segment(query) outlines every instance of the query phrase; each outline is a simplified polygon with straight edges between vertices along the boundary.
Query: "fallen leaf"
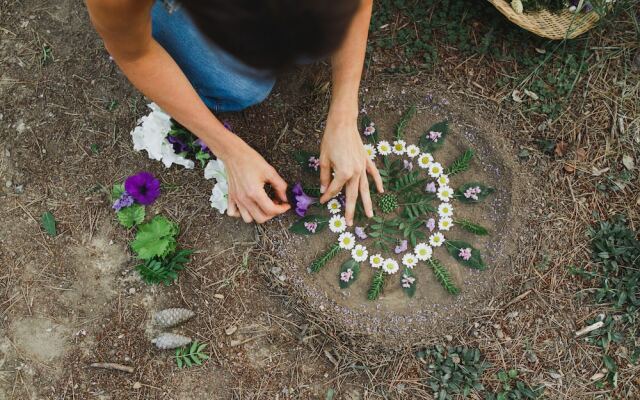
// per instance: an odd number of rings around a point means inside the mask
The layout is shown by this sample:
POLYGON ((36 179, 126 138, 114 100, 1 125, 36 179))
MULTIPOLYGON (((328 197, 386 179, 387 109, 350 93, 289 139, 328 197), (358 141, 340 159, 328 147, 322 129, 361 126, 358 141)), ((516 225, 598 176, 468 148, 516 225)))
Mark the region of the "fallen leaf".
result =
POLYGON ((578 161, 584 161, 587 157, 587 150, 584 148, 578 148, 576 152, 576 157, 578 161))
POLYGON ((555 146, 554 152, 556 156, 561 157, 565 155, 568 148, 568 144, 565 142, 561 140, 562 141, 557 142, 555 146))
POLYGON ((576 169, 575 165, 573 165, 569 163, 565 163, 564 166, 564 170, 568 173, 574 173, 576 169))
POLYGON ((512 92, 512 98, 515 102, 520 103, 524 102, 523 101, 522 95, 520 91, 516 89, 512 92))
POLYGON ((608 167, 601 169, 599 169, 594 166, 592 166, 592 175, 595 176, 600 176, 605 173, 608 172, 610 168, 608 167))
POLYGON ((635 168, 635 163, 633 157, 632 157, 629 155, 624 155, 622 159, 623 164, 625 167, 626 168, 631 171, 632 170, 635 168))

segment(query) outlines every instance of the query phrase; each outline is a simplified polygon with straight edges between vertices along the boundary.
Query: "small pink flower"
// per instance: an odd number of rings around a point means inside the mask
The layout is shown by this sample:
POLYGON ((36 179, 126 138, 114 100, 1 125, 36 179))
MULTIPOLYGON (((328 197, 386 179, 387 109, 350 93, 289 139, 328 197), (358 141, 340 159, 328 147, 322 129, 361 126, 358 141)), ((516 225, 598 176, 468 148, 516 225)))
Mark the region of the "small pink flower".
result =
POLYGON ((345 271, 341 273, 340 278, 341 281, 345 282, 349 282, 353 277, 353 272, 350 268, 345 271))
POLYGON ((425 191, 430 193, 434 193, 437 191, 436 187, 435 182, 431 182, 427 184, 425 188, 425 191))
POLYGON ((320 164, 320 160, 317 158, 313 156, 311 156, 308 161, 308 166, 316 171, 318 171, 320 164))
POLYGON ((306 222, 305 221, 304 226, 309 232, 314 233, 315 233, 318 225, 317 222, 306 222))
POLYGON ((481 188, 477 186, 475 187, 471 187, 467 189, 464 193, 465 198, 470 199, 476 200, 477 201, 479 199, 477 195, 481 193, 481 188))
POLYGON ((412 171, 413 169, 413 163, 409 160, 403 160, 403 164, 404 164, 403 168, 408 171, 412 171))
POLYGON ((407 250, 408 246, 408 241, 406 240, 402 240, 395 248, 395 253, 398 254, 403 252, 407 250))
POLYGON ((403 289, 404 288, 410 288, 414 283, 416 279, 413 277, 412 277, 405 275, 404 274, 401 281, 403 289))
POLYGON ((376 130, 373 122, 371 122, 364 130, 363 134, 366 136, 369 136, 375 133, 376 130))
POLYGON ((434 218, 430 218, 426 223, 426 227, 431 231, 433 231, 434 230, 436 226, 436 222, 434 218))
POLYGON ((472 256, 471 251, 472 251, 471 248, 462 248, 464 249, 460 249, 459 256, 461 258, 466 261, 468 261, 471 257, 472 256))
POLYGON ((367 235, 365 232, 363 227, 358 227, 360 226, 356 227, 355 226, 354 232, 357 237, 362 240, 367 239, 368 236, 367 235))
POLYGON ((441 138, 442 134, 441 132, 434 131, 430 131, 429 134, 429 138, 434 142, 436 142, 441 138))

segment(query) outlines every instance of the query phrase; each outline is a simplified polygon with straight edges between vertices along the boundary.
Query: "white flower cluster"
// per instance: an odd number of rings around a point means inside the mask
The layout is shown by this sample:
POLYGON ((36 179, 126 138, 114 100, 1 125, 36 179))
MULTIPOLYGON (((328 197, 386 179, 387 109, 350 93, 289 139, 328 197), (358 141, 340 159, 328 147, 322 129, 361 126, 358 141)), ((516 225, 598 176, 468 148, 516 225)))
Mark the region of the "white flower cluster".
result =
POLYGON ((171 128, 171 117, 158 107, 155 103, 150 103, 148 106, 152 111, 146 116, 141 117, 136 127, 131 133, 135 151, 146 150, 150 159, 161 161, 167 168, 174 164, 181 165, 188 169, 194 169, 194 162, 176 153, 175 152, 172 145, 165 139, 171 128))
POLYGON ((221 214, 225 213, 228 207, 228 185, 226 172, 224 164, 221 160, 217 159, 209 161, 204 170, 204 175, 205 179, 215 179, 216 182, 212 190, 212 193, 210 197, 210 202, 212 207, 218 210, 221 214))

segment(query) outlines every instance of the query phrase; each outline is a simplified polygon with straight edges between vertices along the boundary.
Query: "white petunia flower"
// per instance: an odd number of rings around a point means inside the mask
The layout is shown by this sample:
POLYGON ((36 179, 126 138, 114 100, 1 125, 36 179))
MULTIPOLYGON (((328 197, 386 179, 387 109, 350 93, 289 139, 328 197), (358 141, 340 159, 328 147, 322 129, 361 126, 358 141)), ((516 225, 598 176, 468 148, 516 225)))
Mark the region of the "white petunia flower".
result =
POLYGON ((382 265, 382 269, 385 273, 390 274, 394 274, 399 271, 399 266, 397 262, 393 259, 389 258, 384 261, 382 265))
POLYGON ((371 144, 365 144, 364 147, 369 159, 374 160, 376 156, 377 152, 376 148, 371 144))
POLYGON ((419 155, 418 160, 418 164, 421 168, 425 169, 429 167, 433 161, 433 158, 431 154, 427 153, 423 153, 419 155))
POLYGON ((204 175, 205 179, 214 179, 218 182, 223 181, 227 181, 227 176, 224 164, 221 160, 217 159, 215 160, 210 160, 207 164, 204 170, 204 175))
POLYGON ((340 215, 335 215, 330 218, 329 223, 329 227, 332 232, 336 233, 340 233, 345 231, 347 227, 346 221, 345 218, 340 215))
POLYGON ((332 214, 336 214, 340 212, 341 210, 341 204, 339 200, 334 198, 327 203, 327 207, 330 213, 332 214))
POLYGON ((449 183, 449 179, 448 175, 444 174, 441 174, 437 179, 437 181, 439 186, 447 186, 449 183))
POLYGON ((438 178, 443 172, 443 168, 441 164, 437 162, 433 162, 429 164, 428 169, 428 174, 433 178, 438 178))
POLYGON ((194 162, 183 157, 175 153, 173 146, 165 139, 171 128, 171 117, 163 111, 154 103, 150 103, 148 106, 152 111, 146 116, 141 117, 136 127, 131 133, 135 151, 146 150, 150 159, 161 161, 168 169, 173 163, 181 165, 188 169, 194 169, 194 162))
POLYGON ((406 146, 406 153, 408 157, 413 158, 417 156, 420 152, 420 148, 417 146, 413 144, 406 146))
POLYGON ((443 231, 447 231, 451 229, 454 226, 452 218, 448 217, 443 217, 439 219, 438 228, 443 231))
POLYGON ((226 180, 221 180, 214 185, 210 199, 211 206, 216 209, 222 214, 226 213, 228 206, 228 186, 226 180))
POLYGON ((393 153, 397 155, 401 155, 405 153, 406 147, 406 142, 403 140, 397 140, 393 142, 393 153))
POLYGON ((429 242, 432 247, 439 247, 444 243, 445 239, 445 238, 443 234, 439 232, 432 234, 429 238, 429 242))
POLYGON ((415 246, 414 251, 417 259, 423 261, 425 261, 431 258, 433 251, 431 247, 428 244, 424 243, 420 243, 415 246))
POLYGON ((368 257, 368 251, 366 247, 362 245, 358 244, 353 249, 351 253, 353 259, 357 262, 364 262, 368 257))
POLYGON ((376 268, 380 268, 384 261, 384 260, 381 255, 382 254, 375 254, 370 257, 369 260, 371 267, 376 268))
POLYGON ((388 141, 380 141, 377 146, 377 148, 378 152, 382 155, 389 155, 392 151, 391 145, 390 145, 388 141))
POLYGON ((448 203, 441 203, 438 208, 438 213, 440 217, 451 217, 453 214, 453 207, 448 203))
POLYGON ((447 186, 441 186, 438 188, 437 195, 438 199, 439 199, 444 202, 449 202, 452 197, 453 197, 454 193, 453 189, 451 187, 447 186))
POLYGON ((338 241, 340 248, 347 250, 351 250, 354 247, 355 243, 355 237, 352 233, 348 232, 344 232, 339 236, 338 241))
POLYGON ((404 265, 408 268, 413 269, 418 262, 417 256, 412 253, 408 253, 403 256, 402 261, 403 265, 404 265))

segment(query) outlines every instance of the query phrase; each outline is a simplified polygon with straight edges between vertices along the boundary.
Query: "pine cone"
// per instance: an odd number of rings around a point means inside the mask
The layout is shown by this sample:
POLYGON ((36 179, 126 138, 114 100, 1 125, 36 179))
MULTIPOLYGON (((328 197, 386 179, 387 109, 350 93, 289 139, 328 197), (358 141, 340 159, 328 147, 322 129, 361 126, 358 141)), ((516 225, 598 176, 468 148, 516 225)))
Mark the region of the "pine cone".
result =
POLYGON ((181 335, 169 333, 164 333, 150 341, 154 344, 160 349, 173 349, 184 346, 191 343, 192 339, 181 335))
POLYGON ((389 213, 394 211, 398 207, 398 203, 396 195, 391 193, 387 193, 379 196, 378 204, 381 209, 384 213, 389 213))
POLYGON ((186 321, 196 315, 190 310, 182 308, 169 308, 156 312, 154 318, 156 325, 162 328, 167 328, 175 326, 186 321))

